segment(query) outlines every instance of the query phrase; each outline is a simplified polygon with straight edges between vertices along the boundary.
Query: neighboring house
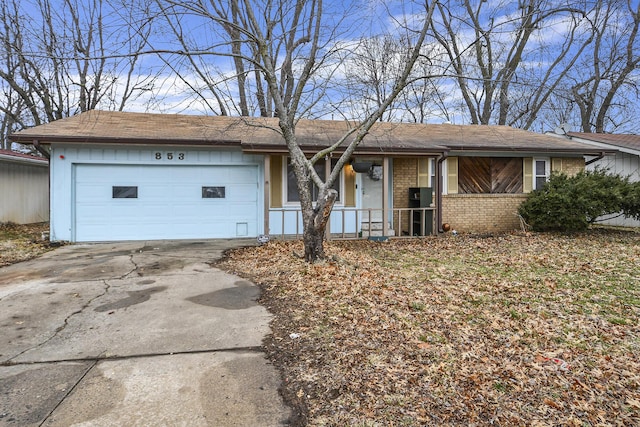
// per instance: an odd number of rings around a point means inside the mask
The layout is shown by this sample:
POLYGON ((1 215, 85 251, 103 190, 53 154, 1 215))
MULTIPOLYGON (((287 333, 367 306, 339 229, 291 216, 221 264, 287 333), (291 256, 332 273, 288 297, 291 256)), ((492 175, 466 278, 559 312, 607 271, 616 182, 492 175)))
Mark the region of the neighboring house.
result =
MULTIPOLYGON (((567 136, 573 141, 587 144, 594 147, 609 150, 617 150, 616 156, 608 156, 587 165, 587 169, 592 170, 596 168, 607 169, 610 173, 628 177, 635 182, 640 181, 640 135, 611 134, 568 132, 567 136)), ((611 216, 600 218, 599 223, 618 226, 640 227, 640 221, 620 215, 611 215, 611 216)))
MULTIPOLYGON (((51 239, 75 241, 217 238, 294 235, 302 233, 302 222, 294 178, 288 166, 286 145, 277 130, 278 119, 175 115, 91 111, 13 134, 13 141, 51 147, 51 239)), ((420 235, 438 231, 443 222, 462 232, 496 232, 521 228, 515 211, 528 193, 543 182, 553 169, 574 173, 584 168, 584 156, 597 156, 604 150, 569 141, 503 126, 471 126, 392 123, 377 123, 358 147, 351 164, 344 168, 336 187, 340 195, 330 219, 329 231, 336 237, 355 237, 382 234, 389 236, 420 235)), ((336 141, 351 125, 348 121, 300 120, 295 131, 299 145, 310 154, 336 141)), ((315 166, 324 175, 338 153, 315 166)))
POLYGON ((10 222, 21 224, 44 222, 49 220, 49 182, 48 159, 6 150, 0 150, 0 223, 10 222))

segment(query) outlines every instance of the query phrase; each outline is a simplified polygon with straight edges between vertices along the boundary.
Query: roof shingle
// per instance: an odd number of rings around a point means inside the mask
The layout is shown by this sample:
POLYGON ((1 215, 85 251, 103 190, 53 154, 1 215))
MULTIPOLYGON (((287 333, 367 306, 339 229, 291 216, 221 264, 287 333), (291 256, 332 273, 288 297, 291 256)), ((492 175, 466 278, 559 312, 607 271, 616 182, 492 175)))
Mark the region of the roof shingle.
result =
MULTIPOLYGON (((94 110, 75 116, 21 131, 10 136, 13 141, 27 143, 37 139, 41 144, 73 143, 215 145, 230 146, 240 146, 244 150, 258 152, 286 151, 285 142, 279 130, 277 118, 210 116, 115 112, 94 110)), ((377 122, 358 147, 357 153, 443 153, 449 151, 503 151, 555 152, 588 154, 603 151, 564 139, 505 126, 395 123, 377 122)), ((309 150, 328 146, 339 140, 347 131, 355 126, 356 122, 300 119, 296 128, 296 135, 299 145, 309 150)))
POLYGON ((578 138, 599 143, 607 144, 618 147, 627 148, 640 151, 640 135, 626 134, 609 134, 595 133, 573 132, 568 132, 567 135, 578 138))

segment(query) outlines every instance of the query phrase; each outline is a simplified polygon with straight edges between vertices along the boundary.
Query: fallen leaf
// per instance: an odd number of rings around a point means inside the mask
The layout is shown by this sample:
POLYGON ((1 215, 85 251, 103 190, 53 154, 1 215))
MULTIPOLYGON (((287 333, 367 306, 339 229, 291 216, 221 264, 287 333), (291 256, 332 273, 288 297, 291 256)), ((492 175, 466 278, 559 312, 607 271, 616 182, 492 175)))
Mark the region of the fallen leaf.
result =
POLYGON ((544 401, 544 403, 556 409, 562 409, 562 405, 561 405, 557 403, 551 399, 547 398, 545 398, 544 401))

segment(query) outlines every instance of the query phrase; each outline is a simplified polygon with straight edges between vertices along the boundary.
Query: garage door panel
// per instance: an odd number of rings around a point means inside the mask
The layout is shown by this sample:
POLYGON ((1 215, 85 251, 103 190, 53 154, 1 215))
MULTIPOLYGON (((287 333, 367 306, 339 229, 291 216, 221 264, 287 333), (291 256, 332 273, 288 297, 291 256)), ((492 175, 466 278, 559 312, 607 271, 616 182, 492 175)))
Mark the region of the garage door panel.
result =
POLYGON ((75 178, 75 241, 84 241, 209 238, 224 238, 258 236, 258 168, 254 166, 154 166, 124 165, 76 165, 75 178), (137 186, 137 198, 113 198, 113 186, 137 186), (224 198, 202 198, 202 187, 224 187, 224 198))
POLYGON ((251 185, 237 185, 231 186, 227 190, 227 198, 230 200, 235 201, 240 203, 245 202, 256 202, 258 194, 257 191, 251 191, 253 190, 257 190, 255 184, 251 185))
POLYGON ((76 197, 86 201, 95 200, 104 200, 105 197, 112 197, 111 186, 107 187, 103 184, 77 184, 76 187, 76 197))

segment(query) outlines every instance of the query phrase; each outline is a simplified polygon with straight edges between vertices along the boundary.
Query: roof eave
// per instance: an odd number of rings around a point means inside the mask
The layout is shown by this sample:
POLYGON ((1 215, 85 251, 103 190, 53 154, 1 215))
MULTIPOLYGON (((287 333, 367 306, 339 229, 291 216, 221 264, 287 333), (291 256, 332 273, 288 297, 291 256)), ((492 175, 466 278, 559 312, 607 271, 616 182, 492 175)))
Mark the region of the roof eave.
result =
POLYGON ((138 138, 103 137, 85 136, 61 136, 53 137, 45 135, 25 135, 13 134, 8 137, 13 142, 25 144, 30 144, 37 140, 42 145, 61 144, 86 144, 97 145, 101 144, 118 145, 167 145, 190 146, 240 146, 242 141, 236 140, 197 140, 191 139, 169 138, 164 139, 138 138))
POLYGON ((570 136, 571 140, 580 142, 581 143, 587 144, 602 148, 609 147, 619 152, 640 156, 640 150, 634 148, 619 144, 608 142, 598 141, 590 139, 585 137, 579 136, 570 136))
POLYGON ((34 158, 32 159, 24 157, 20 157, 8 155, 0 154, 0 160, 8 161, 14 163, 27 164, 44 166, 48 166, 48 159, 40 159, 34 158))
POLYGON ((577 155, 600 155, 604 153, 604 155, 614 155, 618 150, 594 149, 578 149, 556 148, 519 147, 506 148, 502 147, 449 147, 451 153, 463 153, 467 154, 496 152, 497 153, 534 153, 538 154, 577 155))
MULTIPOLYGON (((394 156, 408 156, 412 155, 419 156, 437 156, 448 153, 448 149, 444 147, 422 149, 418 149, 414 147, 407 148, 397 147, 392 148, 374 147, 357 147, 353 155, 361 156, 365 155, 370 156, 377 155, 394 156)), ((261 144, 257 145, 242 143, 243 152, 259 154, 285 154, 289 151, 286 146, 275 144, 261 144)), ((306 153, 315 153, 326 147, 300 145, 300 148, 306 153)), ((333 152, 338 153, 343 153, 346 147, 339 147, 333 152)))

